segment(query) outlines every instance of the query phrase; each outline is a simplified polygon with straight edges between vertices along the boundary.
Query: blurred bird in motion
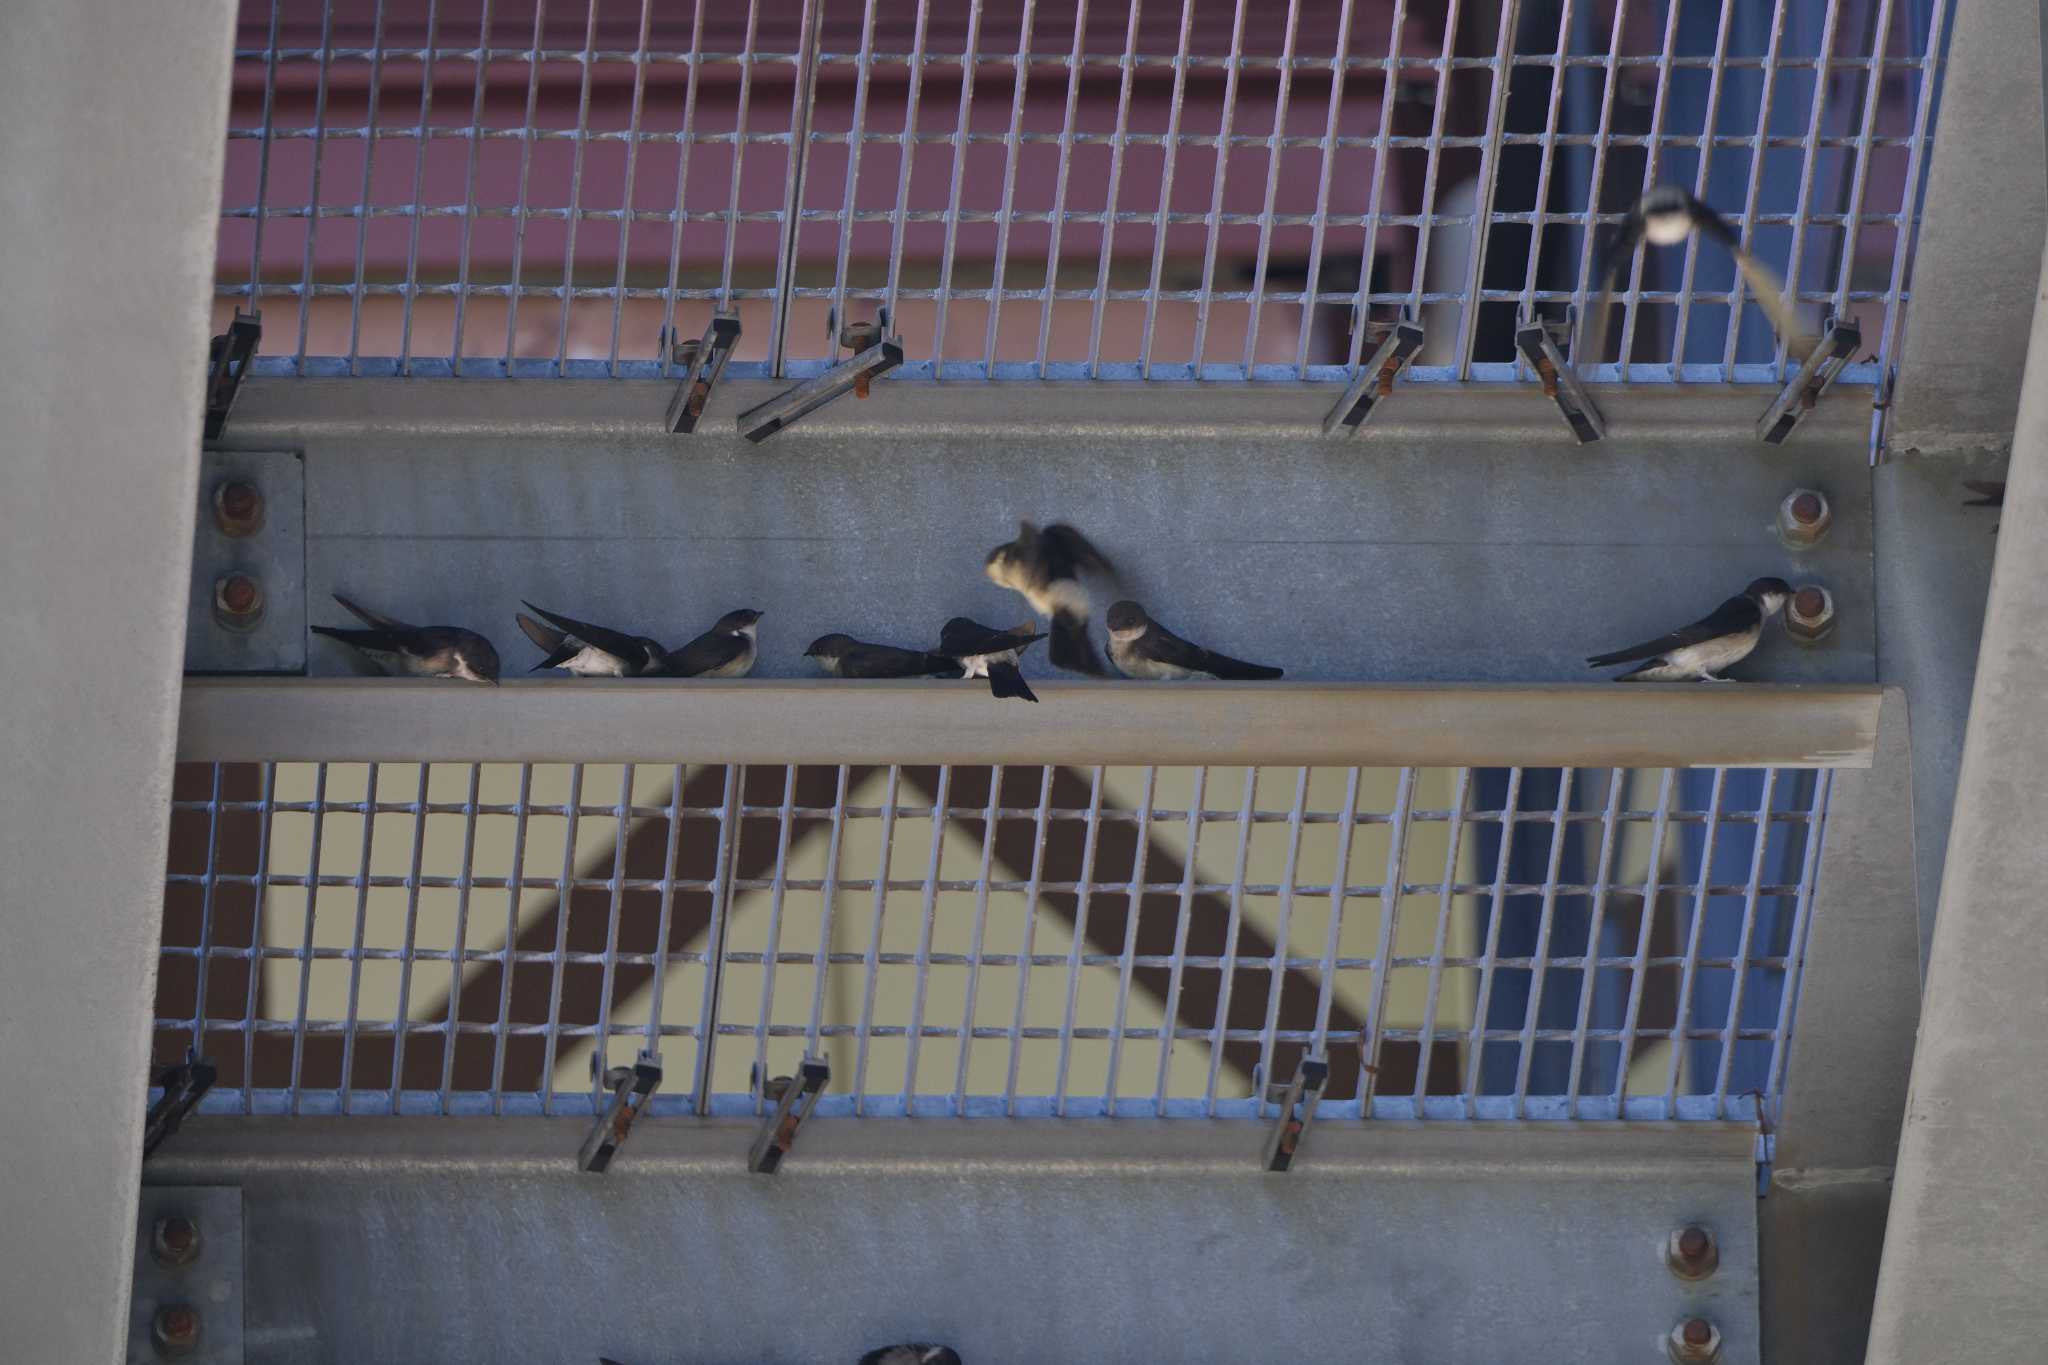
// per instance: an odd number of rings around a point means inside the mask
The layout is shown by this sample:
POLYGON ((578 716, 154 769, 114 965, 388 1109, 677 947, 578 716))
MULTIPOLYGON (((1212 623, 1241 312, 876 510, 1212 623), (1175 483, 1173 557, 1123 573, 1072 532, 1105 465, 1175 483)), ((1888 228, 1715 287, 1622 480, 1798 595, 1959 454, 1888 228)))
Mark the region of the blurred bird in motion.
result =
POLYGON ((1135 601, 1123 600, 1112 605, 1105 616, 1110 660, 1127 676, 1136 679, 1178 680, 1202 676, 1231 680, 1271 680, 1283 677, 1283 669, 1244 662, 1206 649, 1184 640, 1156 621, 1135 601))
POLYGON ((1706 617, 1663 636, 1619 651, 1588 657, 1587 664, 1596 668, 1641 661, 1641 666, 1618 676, 1615 681, 1726 680, 1717 675, 1748 656, 1758 645, 1765 619, 1780 612, 1791 593, 1790 585, 1780 578, 1766 577, 1753 580, 1739 595, 1729 598, 1706 617))
POLYGON ((387 673, 419 677, 446 678, 498 685, 501 661, 493 645, 485 637, 463 628, 448 626, 414 626, 371 611, 336 593, 333 600, 364 623, 366 630, 312 625, 311 632, 341 641, 364 654, 387 673))
POLYGON ((1036 613, 1050 621, 1050 659, 1056 667, 1101 677, 1107 673, 1089 638, 1090 599, 1081 577, 1086 572, 1114 578, 1115 569, 1103 554, 1076 529, 1060 522, 1041 529, 1028 520, 1021 522, 1018 537, 989 551, 984 568, 990 581, 1021 594, 1036 613))
POLYGON ((995 630, 964 617, 957 617, 948 621, 943 629, 937 653, 958 662, 967 678, 987 678, 995 698, 1015 697, 1036 703, 1038 699, 1025 681, 1018 667, 1018 661, 1025 648, 1046 636, 1024 625, 1010 631, 995 630))
POLYGON ((524 606, 550 624, 545 625, 522 613, 514 613, 519 627, 547 656, 532 671, 555 667, 577 676, 635 677, 659 668, 666 652, 660 643, 648 637, 633 636, 552 612, 525 601, 524 606))
POLYGON ((815 639, 804 653, 824 672, 835 677, 853 679, 891 679, 929 676, 934 677, 958 678, 963 676, 962 666, 952 659, 925 651, 863 642, 841 633, 831 633, 815 639))
POLYGON ((1662 246, 1679 244, 1698 231, 1728 250, 1750 290, 1771 321, 1794 362, 1803 361, 1817 340, 1802 330, 1794 308, 1775 272, 1744 249, 1736 232, 1718 213, 1680 186, 1666 185, 1653 188, 1637 202, 1613 239, 1608 244, 1594 272, 1600 286, 1586 316, 1581 343, 1569 359, 1580 372, 1605 361, 1605 338, 1615 287, 1641 242, 1662 246))
POLYGON ((912 1343, 879 1348, 861 1356, 858 1365, 963 1365, 960 1355, 950 1347, 925 1343, 912 1343))

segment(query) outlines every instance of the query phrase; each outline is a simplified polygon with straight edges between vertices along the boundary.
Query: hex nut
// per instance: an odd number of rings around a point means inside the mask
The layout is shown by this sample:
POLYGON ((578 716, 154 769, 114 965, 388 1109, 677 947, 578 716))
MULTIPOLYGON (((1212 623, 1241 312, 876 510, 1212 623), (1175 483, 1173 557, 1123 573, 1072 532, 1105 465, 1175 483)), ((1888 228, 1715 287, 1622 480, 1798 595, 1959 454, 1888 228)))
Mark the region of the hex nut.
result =
POLYGON ((1782 543, 1792 550, 1803 550, 1813 547, 1828 534, 1832 524, 1832 511, 1828 498, 1818 490, 1801 488, 1793 490, 1781 501, 1777 518, 1777 533, 1782 543))
POLYGON ((1667 1353, 1675 1365, 1708 1365, 1719 1358, 1722 1341, 1721 1333, 1711 1321, 1699 1316, 1682 1320, 1672 1328, 1667 1338, 1667 1353))
POLYGON ((1785 623, 1788 633, 1797 641, 1808 643, 1819 641, 1833 632, 1836 622, 1833 600, 1827 590, 1817 585, 1806 585, 1797 589, 1785 606, 1785 623))
POLYGON ((1718 1241, 1709 1230, 1696 1224, 1672 1230, 1665 1248, 1667 1264, 1672 1273, 1680 1279, 1694 1281, 1706 1279, 1715 1273, 1719 1265, 1718 1241))
POLYGON ((188 1264, 197 1258, 201 1249, 201 1238, 199 1226, 188 1217, 173 1214, 158 1218, 153 1227, 150 1240, 151 1256, 164 1267, 174 1267, 188 1264))
POLYGON ((230 478, 215 486, 212 501, 214 519, 220 531, 230 538, 245 538, 261 531, 265 520, 265 502, 260 492, 251 482, 230 478))
POLYGON ((159 1309, 153 1318, 151 1332, 153 1343, 161 1357, 175 1359, 191 1355, 198 1349, 201 1337, 201 1319, 196 1309, 186 1305, 169 1305, 159 1309))
POLYGON ((253 575, 237 571, 224 574, 215 580, 213 596, 213 614, 217 624, 227 629, 241 631, 252 629, 262 617, 264 609, 264 596, 259 582, 253 575))

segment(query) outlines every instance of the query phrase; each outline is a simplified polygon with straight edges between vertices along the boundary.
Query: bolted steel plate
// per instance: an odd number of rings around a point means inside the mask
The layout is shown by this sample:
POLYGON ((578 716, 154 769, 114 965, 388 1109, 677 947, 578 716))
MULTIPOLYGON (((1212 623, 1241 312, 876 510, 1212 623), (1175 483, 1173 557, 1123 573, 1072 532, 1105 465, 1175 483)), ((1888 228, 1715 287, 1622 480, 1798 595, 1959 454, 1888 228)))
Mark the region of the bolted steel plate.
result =
POLYGON ((142 1186, 140 1196, 126 1360, 131 1365, 154 1365, 173 1359, 184 1365, 243 1365, 245 1285, 241 1190, 232 1187, 142 1186))
POLYGON ((303 673, 306 646, 304 464, 296 451, 204 451, 197 506, 187 627, 185 668, 188 673, 303 673))

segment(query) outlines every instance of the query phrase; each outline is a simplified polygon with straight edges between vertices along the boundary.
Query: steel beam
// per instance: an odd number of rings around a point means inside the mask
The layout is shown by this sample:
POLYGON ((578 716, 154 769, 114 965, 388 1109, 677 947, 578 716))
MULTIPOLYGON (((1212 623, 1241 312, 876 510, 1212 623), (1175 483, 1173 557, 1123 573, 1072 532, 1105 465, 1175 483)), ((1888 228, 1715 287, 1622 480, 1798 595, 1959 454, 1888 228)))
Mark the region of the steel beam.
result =
POLYGON ((2048 1336, 2048 1295, 2042 1294, 2040 1268, 2048 1258, 2048 1124, 2048 946, 2040 911, 2048 857, 2034 814, 2048 798, 2048 657, 2040 633, 2048 615, 2048 256, 2044 254, 2009 475, 1962 760, 1870 1342, 1869 1361, 2001 1362, 2034 1356, 2048 1336))
POLYGON ((1258 1169, 1265 1124, 1191 1120, 899 1122, 815 1118, 772 1181, 746 1169, 758 1119, 652 1119, 601 1181, 573 1168, 584 1120, 199 1119, 152 1180, 241 1186, 246 1211, 251 1341, 272 1364, 409 1359, 551 1365, 594 1358, 847 1361, 888 1340, 945 1340, 978 1365, 1055 1360, 1228 1362, 1331 1358, 1429 1361, 1438 1365, 1663 1359, 1662 1339, 1678 1321, 1704 1316, 1721 1332, 1724 1363, 1757 1359, 1753 1125, 1319 1123, 1285 1177, 1258 1169), (1664 1247, 1675 1229, 1705 1225, 1719 1241, 1719 1271, 1689 1283, 1667 1269, 1664 1247))
POLYGON ((862 763, 1301 764, 1536 766, 1869 766, 1882 695, 1876 687, 1673 684, 1555 686, 1041 682, 1042 705, 995 701, 980 682, 711 681, 597 680, 513 682, 496 689, 439 680, 194 679, 186 688, 178 743, 181 761, 386 761, 862 763))
POLYGON ((144 7, 114 0, 9 6, 0 53, 0 125, 10 130, 0 190, 0 260, 0 431, 6 431, 7 489, 0 497, 0 633, 17 644, 0 655, 0 1026, 0 1143, 15 1173, 1 1185, 0 1354, 12 1360, 96 1364, 126 1359, 137 1194, 202 413, 235 5, 227 0, 144 7))

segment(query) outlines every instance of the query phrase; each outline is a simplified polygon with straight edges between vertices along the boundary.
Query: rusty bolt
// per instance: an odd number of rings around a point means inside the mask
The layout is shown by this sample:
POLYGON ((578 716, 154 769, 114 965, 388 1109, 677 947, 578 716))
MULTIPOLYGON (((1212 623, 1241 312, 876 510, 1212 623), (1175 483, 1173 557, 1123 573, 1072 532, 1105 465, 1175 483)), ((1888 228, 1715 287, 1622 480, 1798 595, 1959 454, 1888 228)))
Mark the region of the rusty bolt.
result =
POLYGON ((265 517, 265 505, 261 494, 254 485, 244 481, 231 479, 223 482, 215 488, 212 501, 215 522, 222 533, 234 539, 253 535, 262 528, 265 517))
POLYGON ((1684 1280, 1702 1280, 1714 1274, 1720 1264, 1717 1241, 1708 1230, 1695 1224, 1671 1232, 1666 1248, 1666 1261, 1672 1273, 1684 1280))
POLYGON ((1670 1359, 1678 1365, 1704 1365, 1719 1359, 1722 1337, 1717 1327, 1707 1319, 1694 1317, 1683 1320, 1672 1328, 1667 1340, 1667 1350, 1670 1359))
POLYGON ((219 576, 214 585, 213 614, 217 623, 226 629, 246 631, 253 628, 263 615, 264 599, 260 585, 253 576, 238 571, 219 576))
POLYGON ((863 351, 877 343, 881 335, 880 325, 875 322, 848 323, 839 331, 838 340, 841 347, 856 353, 863 351))
POLYGON ((1811 584, 1798 589, 1786 605, 1785 622, 1788 633, 1796 640, 1808 643, 1820 641, 1835 629, 1835 611, 1831 595, 1823 588, 1811 584))
POLYGON ((1814 489, 1796 489, 1785 497, 1778 510, 1777 531, 1782 543, 1795 551, 1811 548, 1827 535, 1832 523, 1831 508, 1825 495, 1814 489))
POLYGON ((154 1260, 168 1268, 189 1263, 198 1257, 200 1246, 199 1226, 190 1219, 181 1215, 168 1215, 157 1219, 152 1230, 150 1249, 154 1260))
POLYGON ((174 1305, 160 1308, 153 1319, 152 1338, 159 1354, 171 1358, 188 1356, 198 1349, 201 1332, 201 1322, 198 1312, 189 1306, 174 1305))

